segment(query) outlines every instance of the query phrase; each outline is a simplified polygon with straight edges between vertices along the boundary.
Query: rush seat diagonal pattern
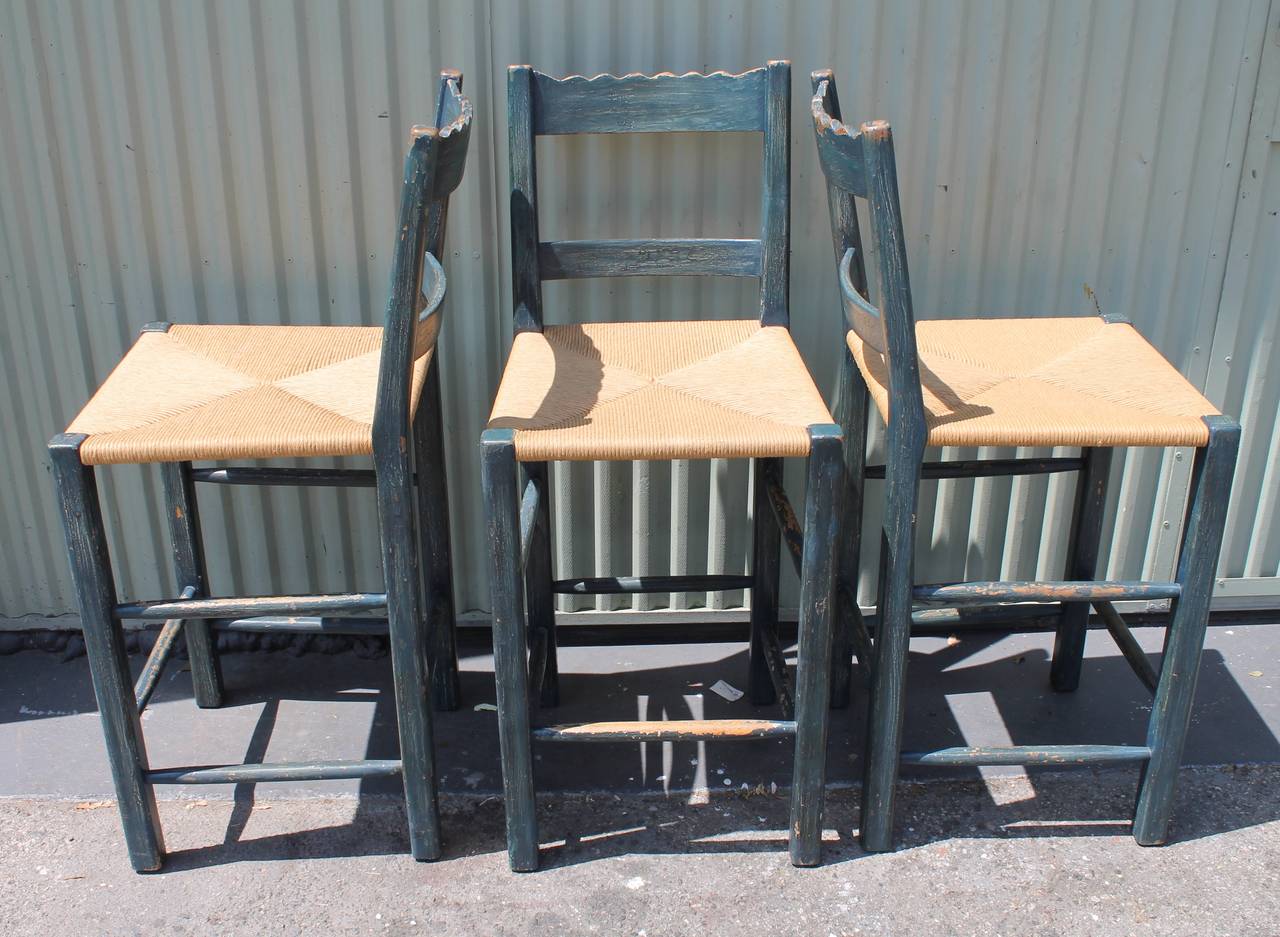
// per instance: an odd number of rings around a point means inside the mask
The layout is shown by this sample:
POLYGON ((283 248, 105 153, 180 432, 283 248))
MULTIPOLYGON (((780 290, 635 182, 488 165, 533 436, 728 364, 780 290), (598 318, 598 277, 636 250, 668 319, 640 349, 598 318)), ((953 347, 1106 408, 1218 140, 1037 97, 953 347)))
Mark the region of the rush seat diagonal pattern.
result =
POLYGON ((541 332, 520 332, 516 337, 488 424, 490 429, 514 429, 517 458, 523 461, 566 460, 652 460, 806 456, 810 447, 807 427, 833 421, 786 328, 761 326, 758 320, 594 323, 547 327, 541 332))
MULTIPOLYGON (((85 464, 169 462, 250 458, 372 455, 372 431, 383 331, 382 327, 308 326, 174 325, 166 331, 145 331, 66 431, 87 435, 80 451, 85 464)), ((412 382, 411 408, 415 409, 433 352, 428 350, 417 359, 412 382)))
MULTIPOLYGON (((928 442, 930 446, 1204 446, 1209 436, 1203 417, 1219 412, 1130 325, 1091 317, 1071 318, 963 319, 917 321, 916 336, 928 442)), ((851 329, 846 339, 880 413, 889 418, 888 368, 883 349, 851 329)))

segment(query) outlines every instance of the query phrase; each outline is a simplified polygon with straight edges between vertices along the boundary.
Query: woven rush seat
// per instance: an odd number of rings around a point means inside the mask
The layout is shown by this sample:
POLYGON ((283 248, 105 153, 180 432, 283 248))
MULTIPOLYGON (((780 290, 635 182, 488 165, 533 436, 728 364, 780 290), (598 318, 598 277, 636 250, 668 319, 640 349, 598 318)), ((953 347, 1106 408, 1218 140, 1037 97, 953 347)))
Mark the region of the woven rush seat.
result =
MULTIPOLYGON (((80 451, 85 464, 169 462, 247 458, 372 455, 372 432, 383 327, 204 325, 173 325, 166 331, 145 331, 66 431, 87 435, 80 451)), ((415 409, 432 354, 429 350, 418 359, 413 375, 411 407, 415 409)))
POLYGON ((757 319, 725 321, 590 323, 546 327, 544 331, 518 333, 488 423, 490 429, 514 429, 516 457, 523 461, 566 460, 653 460, 806 456, 810 450, 807 426, 833 421, 788 332, 783 327, 762 327, 757 319))
MULTIPOLYGON (((929 446, 1204 446, 1209 431, 1202 417, 1219 413, 1134 327, 1093 317, 933 320, 916 322, 916 335, 929 446)), ((846 340, 883 418, 889 418, 888 372, 884 352, 849 329, 846 340)))

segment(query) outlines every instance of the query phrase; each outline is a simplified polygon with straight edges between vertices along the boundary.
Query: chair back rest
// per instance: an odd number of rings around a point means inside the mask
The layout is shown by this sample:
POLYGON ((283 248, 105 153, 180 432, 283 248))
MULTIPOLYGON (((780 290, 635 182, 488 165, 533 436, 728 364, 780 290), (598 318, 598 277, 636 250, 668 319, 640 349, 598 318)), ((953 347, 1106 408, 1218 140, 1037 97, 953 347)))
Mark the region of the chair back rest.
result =
POLYGON ((908 433, 911 443, 923 446, 925 424, 913 314, 891 129, 885 121, 864 122, 857 130, 843 123, 833 74, 828 69, 812 73, 813 96, 811 108, 821 166, 827 181, 829 207, 846 328, 855 332, 863 343, 870 367, 884 367, 888 377, 890 443, 908 433), (871 304, 855 199, 866 200, 879 269, 879 305, 871 304))
POLYGON ((554 78, 521 64, 508 70, 508 87, 513 285, 516 331, 538 331, 543 327, 541 281, 592 277, 650 275, 714 275, 760 278, 760 319, 766 325, 788 325, 790 140, 790 63, 772 60, 767 66, 735 75, 722 72, 698 73, 554 78), (763 137, 762 236, 750 239, 639 239, 538 241, 535 140, 538 135, 685 132, 760 132, 763 137))
POLYGON ((443 250, 449 196, 462 180, 473 116, 472 105, 461 93, 462 75, 456 70, 441 71, 434 125, 411 127, 409 149, 405 162, 396 242, 392 258, 390 294, 386 311, 374 425, 375 441, 384 436, 396 439, 405 434, 412 415, 413 372, 419 358, 433 351, 440 331, 441 305, 447 284, 439 259, 443 250))

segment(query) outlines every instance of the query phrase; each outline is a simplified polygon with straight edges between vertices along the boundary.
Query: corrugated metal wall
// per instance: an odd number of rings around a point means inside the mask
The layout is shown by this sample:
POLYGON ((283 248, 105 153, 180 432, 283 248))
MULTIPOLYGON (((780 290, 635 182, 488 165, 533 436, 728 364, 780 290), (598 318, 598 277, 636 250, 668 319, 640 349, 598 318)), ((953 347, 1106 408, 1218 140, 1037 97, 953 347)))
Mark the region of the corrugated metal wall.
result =
POLYGON ((1244 156, 1228 262, 1207 377, 1208 393, 1230 412, 1239 413, 1245 425, 1236 484, 1243 494, 1233 500, 1228 519, 1219 592, 1223 598, 1245 606, 1280 594, 1280 432, 1280 263, 1280 93, 1280 4, 1273 4, 1264 45, 1244 156))
MULTIPOLYGON (((3 374, 0 524, 0 616, 66 613, 72 604, 42 444, 65 423, 145 321, 378 323, 383 305, 398 168, 408 125, 427 118, 436 70, 461 67, 478 114, 470 165, 450 218, 444 369, 460 608, 486 608, 475 441, 510 338, 506 208, 505 64, 528 61, 551 73, 747 68, 781 56, 794 62, 793 330, 822 387, 832 387, 839 328, 825 204, 806 114, 809 69, 835 67, 847 114, 894 123, 919 316, 1125 312, 1181 369, 1259 427, 1237 504, 1252 505, 1277 482, 1267 468, 1280 383, 1248 330, 1274 322, 1274 267, 1256 272, 1238 303, 1238 341, 1255 364, 1213 385, 1208 362, 1227 263, 1241 242, 1235 208, 1267 20, 1267 0, 1214 3, 549 3, 127 2, 92 4, 8 0, 0 5, 0 358, 3 374)), ((758 226, 759 143, 751 137, 563 138, 539 143, 544 237, 742 235, 758 226)), ((556 473, 557 558, 563 574, 745 568, 747 465, 720 463, 576 465, 556 473)), ((376 587, 378 573, 372 498, 367 493, 211 491, 204 500, 217 591, 376 587)), ((921 577, 1057 574, 1070 482, 945 482, 923 500, 921 577)), ((547 285, 549 320, 739 317, 754 306, 749 282, 624 279, 547 285)), ((1137 452, 1117 461, 1112 573, 1134 575, 1167 567, 1186 479, 1179 453, 1137 452)), ((155 475, 124 468, 109 472, 114 551, 130 594, 154 596, 173 587, 163 566, 155 475)), ((1275 577, 1280 546, 1270 527, 1247 532, 1237 520, 1223 576, 1275 577)), ((634 608, 666 607, 666 597, 645 597, 634 608)))

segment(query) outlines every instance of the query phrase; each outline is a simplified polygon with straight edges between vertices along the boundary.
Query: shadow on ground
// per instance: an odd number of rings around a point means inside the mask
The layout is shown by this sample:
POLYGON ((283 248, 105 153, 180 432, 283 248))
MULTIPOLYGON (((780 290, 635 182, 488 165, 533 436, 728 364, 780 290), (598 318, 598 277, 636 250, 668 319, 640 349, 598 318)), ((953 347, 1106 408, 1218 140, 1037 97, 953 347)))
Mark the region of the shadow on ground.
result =
MULTIPOLYGON (((543 743, 535 748, 544 864, 553 866, 634 853, 720 853, 785 851, 791 742, 755 740, 735 743, 543 743)), ((189 673, 175 667, 162 683, 144 722, 153 766, 364 757, 395 758, 398 752, 388 661, 340 655, 263 652, 224 655, 228 703, 218 711, 198 711, 190 699, 189 673)), ((1048 692, 1049 635, 980 634, 914 641, 905 746, 910 749, 966 744, 1136 743, 1144 738, 1150 697, 1103 635, 1092 631, 1081 689, 1072 695, 1048 692)), ((952 837, 1108 836, 1127 832, 1136 786, 1136 768, 1104 769, 913 769, 905 776, 899 800, 900 842, 908 848, 952 837)), ((320 856, 373 856, 408 851, 395 778, 322 784, 161 788, 161 795, 230 805, 221 842, 186 849, 174 831, 169 868, 320 856), (253 823, 276 797, 357 794, 349 822, 256 836, 253 823)), ((85 661, 26 651, 0 660, 0 737, 18 756, 0 769, 0 795, 111 797, 85 661)), ((562 704, 533 715, 541 722, 772 716, 775 710, 722 699, 708 689, 717 680, 745 687, 746 656, 737 644, 562 649, 562 704)), ((493 702, 492 665, 485 647, 463 646, 463 708, 435 717, 449 855, 502 851, 503 837, 495 714, 475 705, 493 702)), ((1206 650, 1185 762, 1199 766, 1280 763, 1275 694, 1241 669, 1257 658, 1275 661, 1280 626, 1255 626, 1246 640, 1206 650)), ((861 685, 851 709, 831 713, 827 861, 858 859, 856 782, 865 712, 861 685)), ((1183 841, 1278 819, 1280 798, 1254 774, 1209 773, 1196 790, 1243 783, 1261 787, 1231 811, 1203 811, 1182 792, 1175 837, 1183 841)), ((1142 629, 1143 645, 1158 649, 1159 631, 1142 629)))

